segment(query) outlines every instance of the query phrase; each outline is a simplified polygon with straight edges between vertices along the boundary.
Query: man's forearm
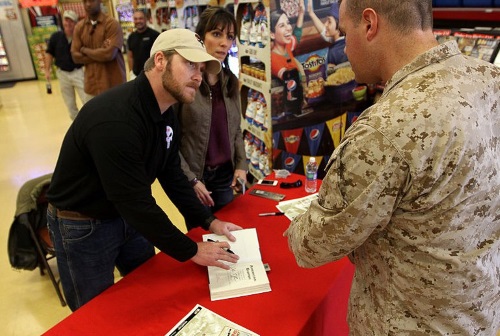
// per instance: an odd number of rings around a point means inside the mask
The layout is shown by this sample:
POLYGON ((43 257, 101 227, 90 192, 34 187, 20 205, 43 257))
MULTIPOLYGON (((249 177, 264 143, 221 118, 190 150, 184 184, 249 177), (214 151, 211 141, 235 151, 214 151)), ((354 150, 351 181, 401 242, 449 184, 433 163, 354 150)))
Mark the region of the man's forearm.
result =
POLYGON ((94 60, 78 51, 74 52, 73 51, 71 52, 72 58, 74 63, 79 64, 87 64, 93 62, 94 62, 94 60))
POLYGON ((79 52, 93 61, 98 62, 105 62, 113 60, 116 56, 118 49, 115 47, 109 47, 99 48, 93 49, 85 47, 82 47, 79 52))

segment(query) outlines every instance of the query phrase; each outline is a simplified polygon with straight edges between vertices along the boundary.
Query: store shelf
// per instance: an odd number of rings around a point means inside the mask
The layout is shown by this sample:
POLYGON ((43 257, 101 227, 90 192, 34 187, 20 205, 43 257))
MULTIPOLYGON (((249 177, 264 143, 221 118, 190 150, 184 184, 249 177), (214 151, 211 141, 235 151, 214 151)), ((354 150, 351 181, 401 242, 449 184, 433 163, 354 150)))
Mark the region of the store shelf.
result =
POLYGON ((243 129, 248 131, 254 135, 261 139, 265 139, 268 137, 267 133, 268 135, 267 131, 265 131, 256 126, 257 125, 252 124, 245 120, 242 120, 242 125, 243 129))
POLYGON ((454 8, 433 8, 433 16, 435 20, 442 20, 465 21, 481 21, 494 22, 498 26, 500 26, 500 8, 481 8, 459 7, 454 8))
POLYGON ((241 73, 240 74, 240 82, 250 88, 254 89, 263 93, 265 92, 270 93, 270 86, 269 82, 263 81, 254 77, 241 73))
MULTIPOLYGON (((265 60, 269 58, 270 58, 270 52, 269 48, 262 48, 254 46, 244 45, 238 43, 238 49, 241 56, 247 56, 256 58, 260 60, 265 60)), ((269 43, 271 42, 267 41, 265 42, 269 43)))
POLYGON ((249 173, 253 175, 257 180, 264 179, 266 177, 262 172, 262 171, 255 167, 251 164, 249 164, 249 173))

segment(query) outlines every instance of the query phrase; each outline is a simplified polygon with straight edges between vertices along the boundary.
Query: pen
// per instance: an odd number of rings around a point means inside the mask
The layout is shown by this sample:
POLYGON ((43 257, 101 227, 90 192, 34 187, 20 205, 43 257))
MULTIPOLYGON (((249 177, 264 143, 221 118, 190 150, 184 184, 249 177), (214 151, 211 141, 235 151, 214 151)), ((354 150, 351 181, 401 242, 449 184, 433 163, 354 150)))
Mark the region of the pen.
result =
POLYGON ((286 214, 283 212, 271 212, 267 213, 260 213, 259 216, 280 216, 286 214))
MULTIPOLYGON (((232 254, 236 254, 234 252, 229 249, 223 249, 226 251, 232 254)), ((208 238, 207 241, 210 242, 218 242, 213 240, 211 240, 213 239, 208 238)))

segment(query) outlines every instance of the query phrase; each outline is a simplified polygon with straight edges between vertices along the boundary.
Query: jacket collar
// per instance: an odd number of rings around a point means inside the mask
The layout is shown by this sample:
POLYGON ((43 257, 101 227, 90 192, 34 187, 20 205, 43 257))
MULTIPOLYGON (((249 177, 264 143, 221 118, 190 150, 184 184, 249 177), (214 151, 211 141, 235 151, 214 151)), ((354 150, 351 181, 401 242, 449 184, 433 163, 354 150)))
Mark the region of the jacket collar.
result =
POLYGON ((155 123, 159 123, 164 122, 166 116, 172 108, 171 106, 166 112, 162 114, 163 111, 161 111, 154 93, 150 83, 143 70, 134 81, 135 90, 138 92, 137 96, 140 99, 135 102, 142 105, 142 107, 150 116, 155 123))

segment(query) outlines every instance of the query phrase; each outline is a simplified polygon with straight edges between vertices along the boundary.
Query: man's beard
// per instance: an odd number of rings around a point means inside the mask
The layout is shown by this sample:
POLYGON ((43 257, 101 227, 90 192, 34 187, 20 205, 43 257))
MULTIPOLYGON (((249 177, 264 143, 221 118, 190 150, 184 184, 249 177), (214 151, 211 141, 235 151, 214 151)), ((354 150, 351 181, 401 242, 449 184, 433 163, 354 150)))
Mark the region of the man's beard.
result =
MULTIPOLYGON (((177 100, 177 102, 184 103, 192 103, 194 100, 194 94, 193 96, 185 94, 183 87, 178 80, 173 77, 171 70, 171 62, 168 63, 162 75, 162 83, 164 90, 168 92, 173 98, 177 100)), ((198 89, 199 85, 194 81, 185 85, 192 88, 198 89)))

